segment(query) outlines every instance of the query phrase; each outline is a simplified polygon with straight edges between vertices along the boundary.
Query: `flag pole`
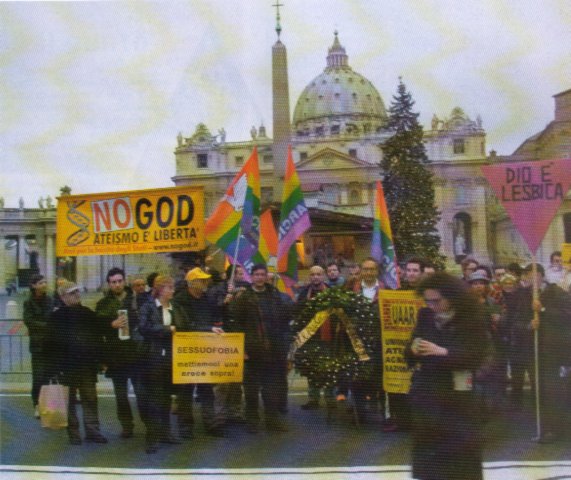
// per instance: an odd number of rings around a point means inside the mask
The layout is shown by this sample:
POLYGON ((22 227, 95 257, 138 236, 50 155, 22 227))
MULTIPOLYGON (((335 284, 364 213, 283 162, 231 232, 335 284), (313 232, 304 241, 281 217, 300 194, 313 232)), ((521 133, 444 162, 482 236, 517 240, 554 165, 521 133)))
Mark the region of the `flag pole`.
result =
POLYGON ((536 423, 537 441, 541 438, 542 431, 541 430, 541 418, 540 401, 539 378, 539 313, 536 309, 535 306, 539 299, 539 287, 537 279, 537 266, 535 254, 532 254, 532 274, 533 314, 532 326, 534 330, 534 357, 535 387, 536 419, 536 423))
POLYGON ((236 245, 233 257, 233 261, 232 265, 231 274, 229 281, 230 284, 234 285, 234 280, 238 253, 240 242, 241 233, 242 229, 241 230, 241 225, 240 223, 239 227, 236 245))

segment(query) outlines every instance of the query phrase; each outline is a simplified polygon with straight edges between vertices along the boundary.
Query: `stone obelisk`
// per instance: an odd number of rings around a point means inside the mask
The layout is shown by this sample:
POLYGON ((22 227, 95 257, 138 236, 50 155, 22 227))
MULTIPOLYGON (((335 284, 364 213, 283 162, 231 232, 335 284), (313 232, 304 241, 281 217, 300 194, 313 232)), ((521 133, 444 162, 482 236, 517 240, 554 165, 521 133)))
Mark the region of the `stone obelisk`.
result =
POLYGON ((291 136, 290 133, 290 115, 289 94, 287 60, 287 51, 285 46, 280 39, 281 30, 279 8, 281 5, 278 0, 274 6, 277 8, 277 17, 276 30, 278 37, 277 41, 272 48, 272 83, 273 105, 273 145, 272 149, 273 153, 274 169, 274 201, 281 201, 282 189, 287 157, 287 151, 291 136))

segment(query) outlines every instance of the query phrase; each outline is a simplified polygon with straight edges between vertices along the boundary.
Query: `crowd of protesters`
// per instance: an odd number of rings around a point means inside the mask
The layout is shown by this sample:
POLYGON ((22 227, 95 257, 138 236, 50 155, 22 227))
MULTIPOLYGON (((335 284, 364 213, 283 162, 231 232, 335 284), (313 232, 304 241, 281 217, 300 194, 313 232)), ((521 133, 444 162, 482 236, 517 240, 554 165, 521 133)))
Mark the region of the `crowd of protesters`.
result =
MULTIPOLYGON (((182 282, 165 275, 135 276, 128 281, 124 271, 116 267, 107 272, 107 289, 93 311, 81 304, 81 287, 66 280, 60 280, 53 298, 47 293, 46 279, 39 274, 31 279, 30 296, 24 305, 24 320, 29 330, 32 359, 32 396, 36 417, 40 387, 54 377, 70 388, 68 430, 70 443, 108 442, 99 429, 96 388, 97 374, 102 372, 112 380, 122 439, 134 436, 134 415, 129 399, 129 383, 133 386, 139 415, 146 429, 146 452, 155 454, 161 444, 175 444, 194 437, 194 399, 199 398, 205 434, 223 437, 227 424, 243 424, 249 433, 256 434, 263 425, 268 432, 287 432, 289 348, 293 338, 292 321, 308 301, 328 289, 347 289, 375 304, 383 287, 377 262, 369 257, 360 263, 313 265, 307 283, 296 288, 294 299, 277 290, 265 264, 254 265, 248 276, 241 266, 231 267, 221 275, 208 266, 190 268, 182 282), (245 359, 243 383, 172 385, 172 336, 174 332, 243 332, 245 336, 245 359), (82 439, 75 406, 81 400, 85 435, 82 439), (171 413, 177 412, 178 428, 171 424, 171 413), (260 397, 264 412, 260 416, 260 397)), ((400 268, 402 290, 414 290, 425 299, 426 307, 420 311, 417 326, 406 352, 413 374, 411 394, 384 394, 382 387, 381 337, 368 353, 375 373, 373 381, 344 380, 332 387, 308 383, 308 400, 300 407, 305 410, 322 409, 321 396, 327 409, 350 401, 358 422, 365 425, 373 408, 383 412, 382 431, 412 430, 414 475, 430 479, 434 456, 444 460, 440 478, 481 478, 481 443, 477 432, 482 420, 506 408, 520 409, 524 401, 524 380, 527 372, 532 391, 538 383, 543 417, 540 442, 554 442, 563 435, 567 380, 571 367, 571 276, 561 264, 561 252, 554 252, 548 269, 540 265, 486 266, 471 258, 462 260, 460 277, 441 272, 421 258, 411 257, 400 268), (470 375, 470 391, 456 390, 459 372, 470 375), (539 356, 538 375, 535 379, 534 333, 538 333, 539 356), (459 455, 464 459, 459 463, 445 460, 459 455), (434 446, 435 428, 442 443, 434 446), (534 281, 539 287, 539 295, 532 294, 534 281), (463 470, 464 476, 455 476, 457 467, 463 470)), ((325 343, 331 338, 327 320, 316 335, 325 343)))

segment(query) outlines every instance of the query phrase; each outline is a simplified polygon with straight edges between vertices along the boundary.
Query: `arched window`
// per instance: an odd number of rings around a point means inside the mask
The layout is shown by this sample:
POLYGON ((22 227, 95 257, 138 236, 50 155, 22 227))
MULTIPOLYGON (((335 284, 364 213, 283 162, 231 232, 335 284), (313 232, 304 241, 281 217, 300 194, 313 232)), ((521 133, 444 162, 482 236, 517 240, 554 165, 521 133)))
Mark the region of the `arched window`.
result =
POLYGON ((357 204, 361 203, 361 193, 359 189, 358 188, 354 188, 350 190, 350 193, 349 198, 350 204, 357 204))

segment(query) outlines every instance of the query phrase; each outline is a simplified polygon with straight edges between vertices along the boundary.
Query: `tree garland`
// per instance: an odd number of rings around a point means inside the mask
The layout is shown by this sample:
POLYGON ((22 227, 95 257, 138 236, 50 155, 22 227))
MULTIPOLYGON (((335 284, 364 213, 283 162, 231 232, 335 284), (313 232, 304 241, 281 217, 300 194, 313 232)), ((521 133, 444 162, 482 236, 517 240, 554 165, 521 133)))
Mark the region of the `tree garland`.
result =
POLYGON ((363 380, 369 379, 374 373, 375 358, 379 357, 380 331, 379 318, 375 306, 362 296, 350 291, 339 288, 331 288, 322 292, 312 299, 306 302, 303 309, 294 321, 293 326, 295 332, 301 332, 319 312, 335 309, 342 309, 355 329, 357 335, 371 359, 367 361, 360 361, 348 338, 342 325, 334 315, 329 318, 333 325, 338 332, 332 342, 322 340, 319 331, 295 352, 295 365, 298 370, 318 387, 329 387, 337 385, 340 381, 356 379, 363 380))

